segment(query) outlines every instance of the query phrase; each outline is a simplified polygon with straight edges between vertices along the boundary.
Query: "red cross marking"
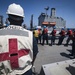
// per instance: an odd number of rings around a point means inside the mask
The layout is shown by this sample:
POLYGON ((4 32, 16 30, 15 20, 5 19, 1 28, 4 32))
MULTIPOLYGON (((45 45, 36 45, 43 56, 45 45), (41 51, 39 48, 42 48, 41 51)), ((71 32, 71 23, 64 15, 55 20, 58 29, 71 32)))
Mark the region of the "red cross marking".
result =
POLYGON ((1 53, 0 54, 0 62, 3 61, 10 60, 10 64, 12 69, 20 68, 19 67, 18 58, 19 58, 25 55, 28 55, 30 50, 28 49, 24 49, 18 50, 18 48, 17 39, 15 38, 11 39, 9 39, 9 52, 1 53))

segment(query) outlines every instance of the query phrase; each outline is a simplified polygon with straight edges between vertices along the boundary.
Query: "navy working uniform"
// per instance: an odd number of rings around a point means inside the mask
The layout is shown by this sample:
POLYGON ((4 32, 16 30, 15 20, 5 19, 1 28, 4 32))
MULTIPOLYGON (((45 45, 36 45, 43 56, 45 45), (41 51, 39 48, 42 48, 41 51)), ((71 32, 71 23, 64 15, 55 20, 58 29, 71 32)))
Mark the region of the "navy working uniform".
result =
POLYGON ((38 38, 41 45, 41 43, 42 33, 42 29, 38 29, 39 33, 39 38, 38 38))
POLYGON ((75 57, 75 31, 73 32, 72 43, 72 50, 71 54, 68 55, 73 56, 74 59, 75 57))
MULTIPOLYGON (((27 75, 29 74, 25 74, 30 70, 31 70, 33 58, 36 57, 37 53, 38 53, 38 49, 36 41, 34 37, 33 36, 32 32, 25 29, 20 26, 10 25, 6 28, 0 29, 0 68, 2 68, 1 71, 2 74, 1 75, 7 74, 10 75, 14 75, 18 74, 22 75, 21 74, 27 75)), ((32 75, 31 72, 30 75, 32 75)))
POLYGON ((57 45, 61 45, 65 37, 65 30, 63 28, 60 33, 58 34, 60 34, 59 41, 57 45))
POLYGON ((46 39, 46 43, 48 46, 48 30, 45 25, 44 28, 42 32, 43 40, 42 45, 44 45, 46 39))
POLYGON ((51 38, 51 46, 55 44, 56 34, 56 32, 55 27, 51 33, 52 37, 51 38))
POLYGON ((68 36, 68 38, 66 42, 65 46, 68 46, 70 40, 72 40, 73 34, 72 30, 68 30, 67 34, 68 36))

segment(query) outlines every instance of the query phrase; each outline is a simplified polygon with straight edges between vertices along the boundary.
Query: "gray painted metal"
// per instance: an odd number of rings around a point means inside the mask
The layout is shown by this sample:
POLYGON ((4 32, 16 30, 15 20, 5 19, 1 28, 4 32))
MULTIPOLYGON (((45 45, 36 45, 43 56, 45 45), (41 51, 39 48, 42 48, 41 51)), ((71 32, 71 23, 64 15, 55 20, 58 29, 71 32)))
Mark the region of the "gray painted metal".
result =
POLYGON ((72 60, 67 60, 59 62, 48 64, 42 65, 42 67, 44 71, 45 75, 75 75, 75 71, 74 73, 75 69, 75 59, 70 59, 72 60), (71 74, 71 72, 72 72, 72 73, 71 74))

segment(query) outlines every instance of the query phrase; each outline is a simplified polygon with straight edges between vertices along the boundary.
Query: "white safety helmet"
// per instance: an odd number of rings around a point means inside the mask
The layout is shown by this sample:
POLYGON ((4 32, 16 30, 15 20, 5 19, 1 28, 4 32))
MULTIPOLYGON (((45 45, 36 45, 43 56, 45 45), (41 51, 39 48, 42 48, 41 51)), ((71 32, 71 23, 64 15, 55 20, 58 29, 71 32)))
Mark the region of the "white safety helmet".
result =
POLYGON ((20 5, 13 3, 14 4, 10 4, 6 13, 9 14, 18 16, 23 17, 24 17, 24 11, 22 7, 20 5))

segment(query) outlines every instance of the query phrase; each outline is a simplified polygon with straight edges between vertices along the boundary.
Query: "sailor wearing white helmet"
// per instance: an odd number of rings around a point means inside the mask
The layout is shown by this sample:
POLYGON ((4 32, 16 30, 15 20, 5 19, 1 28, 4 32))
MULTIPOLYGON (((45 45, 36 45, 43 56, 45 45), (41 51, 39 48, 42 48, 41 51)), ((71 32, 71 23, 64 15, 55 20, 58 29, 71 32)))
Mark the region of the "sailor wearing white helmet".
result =
POLYGON ((0 74, 1 73, 0 75, 8 75, 6 74, 11 75, 18 75, 16 74, 21 75, 32 75, 32 69, 31 71, 32 65, 37 54, 38 50, 37 44, 35 38, 34 39, 33 34, 32 32, 21 27, 21 26, 23 22, 24 15, 24 11, 22 7, 20 5, 13 3, 14 4, 10 4, 7 11, 8 17, 8 21, 9 19, 10 25, 8 27, 0 30, 0 66, 1 70, 0 74))

